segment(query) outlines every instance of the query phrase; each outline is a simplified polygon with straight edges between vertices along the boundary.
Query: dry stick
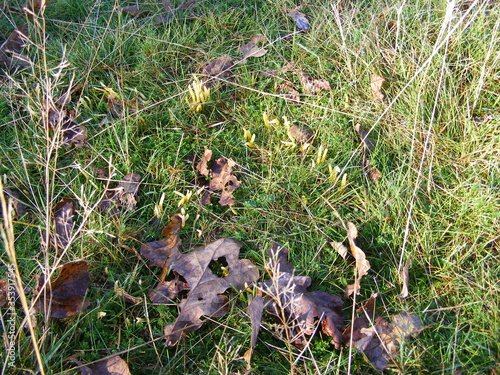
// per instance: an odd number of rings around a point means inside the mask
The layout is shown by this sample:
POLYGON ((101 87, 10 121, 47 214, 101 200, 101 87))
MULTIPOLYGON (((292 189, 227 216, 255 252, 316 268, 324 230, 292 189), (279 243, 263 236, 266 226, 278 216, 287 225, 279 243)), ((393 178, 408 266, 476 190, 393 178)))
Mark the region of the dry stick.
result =
POLYGON ((7 204, 3 190, 3 185, 0 177, 0 199, 3 215, 3 224, 0 228, 1 235, 3 239, 6 251, 12 266, 14 267, 15 273, 15 286, 25 314, 25 319, 28 325, 31 340, 41 375, 45 375, 41 354, 39 348, 36 334, 31 317, 31 309, 28 304, 17 262, 15 247, 14 231, 11 214, 12 208, 11 204, 7 204))

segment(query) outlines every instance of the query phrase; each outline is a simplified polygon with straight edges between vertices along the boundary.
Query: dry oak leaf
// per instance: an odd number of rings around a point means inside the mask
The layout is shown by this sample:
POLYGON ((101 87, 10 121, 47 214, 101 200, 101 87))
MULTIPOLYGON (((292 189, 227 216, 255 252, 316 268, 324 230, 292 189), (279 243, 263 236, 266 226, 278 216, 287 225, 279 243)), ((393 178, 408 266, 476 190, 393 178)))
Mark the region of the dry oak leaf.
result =
POLYGON ((81 375, 131 375, 129 370, 128 365, 121 357, 117 356, 98 361, 97 363, 88 366, 84 365, 73 356, 67 359, 78 365, 81 375))
POLYGON ((48 244, 57 249, 63 249, 69 245, 74 226, 73 218, 75 214, 75 203, 71 198, 65 197, 58 202, 53 209, 54 215, 53 219, 54 225, 54 234, 44 231, 42 235, 42 243, 47 246, 46 240, 48 235, 48 244))
POLYGON ((322 332, 333 338, 331 342, 338 350, 342 339, 341 333, 343 329, 343 318, 342 307, 343 303, 340 297, 321 291, 306 292, 311 283, 311 279, 306 276, 294 276, 293 267, 288 261, 288 251, 274 243, 269 252, 270 261, 266 268, 272 273, 271 279, 260 284, 265 300, 269 301, 265 309, 281 322, 284 313, 287 319, 286 326, 295 345, 301 348, 305 347, 308 340, 307 336, 315 334, 317 324, 321 324, 322 332))
POLYGON ((369 262, 366 258, 365 253, 358 247, 356 245, 354 240, 357 238, 358 234, 357 227, 351 222, 347 222, 347 235, 349 242, 351 253, 354 257, 356 261, 356 279, 354 284, 347 286, 346 291, 346 297, 350 296, 354 293, 359 294, 361 286, 361 280, 363 276, 367 274, 368 271, 371 267, 369 262))
POLYGON ((203 69, 203 74, 209 77, 208 78, 205 83, 208 88, 212 86, 212 82, 213 78, 229 79, 231 75, 231 70, 234 65, 232 59, 229 55, 226 54, 219 57, 212 61, 206 66, 203 69))
POLYGON ((310 30, 310 25, 308 20, 304 14, 300 12, 296 9, 290 11, 290 12, 286 14, 293 19, 295 21, 298 28, 306 32, 310 30))
POLYGON ((122 181, 114 188, 108 188, 105 193, 105 197, 99 202, 98 206, 105 212, 112 216, 117 215, 120 211, 119 207, 123 207, 128 210, 134 209, 138 201, 137 194, 141 179, 141 175, 136 173, 129 173, 123 177, 122 181))
POLYGON ((386 78, 375 73, 372 73, 370 86, 371 88, 372 94, 376 101, 383 103, 384 101, 385 96, 382 92, 383 86, 386 81, 386 78))
POLYGON ((50 317, 57 318, 66 318, 77 314, 89 305, 89 301, 84 299, 86 293, 90 283, 90 276, 88 270, 89 264, 85 261, 66 262, 62 267, 58 276, 54 282, 49 283, 45 281, 45 275, 36 275, 37 285, 34 291, 35 296, 38 297, 34 305, 35 309, 46 314, 50 311, 50 317))
POLYGON ((232 239, 224 238, 197 248, 185 254, 177 253, 172 254, 171 268, 185 279, 190 288, 186 298, 179 303, 179 315, 174 323, 166 326, 164 332, 167 337, 167 344, 173 346, 187 333, 199 329, 203 323, 201 317, 221 317, 228 311, 228 297, 224 294, 228 288, 244 289, 246 285, 254 283, 259 278, 259 271, 248 259, 239 259, 239 253, 242 243, 232 239), (209 267, 210 263, 222 258, 226 260, 229 274, 224 277, 219 277, 213 273, 209 267))
POLYGON ((222 191, 218 202, 221 206, 234 205, 235 201, 233 193, 242 183, 232 173, 232 169, 236 164, 233 160, 222 157, 213 161, 210 166, 211 172, 209 169, 208 164, 212 155, 212 151, 207 149, 206 148, 204 154, 201 160, 197 165, 196 169, 203 175, 211 178, 208 184, 208 189, 202 199, 202 204, 206 205, 206 204, 210 203, 210 194, 218 190, 222 191))
POLYGON ((424 328, 419 318, 412 314, 405 312, 392 316, 390 323, 383 319, 374 309, 374 302, 378 294, 371 296, 367 303, 356 311, 361 312, 360 317, 355 318, 352 329, 348 326, 344 332, 343 340, 345 344, 349 345, 353 344, 357 350, 364 353, 374 367, 379 371, 383 371, 387 368, 389 361, 396 359, 400 344, 410 336, 417 337, 424 328))
MULTIPOLYGON (((16 219, 17 218, 19 218, 23 216, 27 213, 27 206, 21 201, 20 194, 18 190, 8 188, 4 188, 4 194, 8 199, 8 204, 12 206, 14 210, 16 219)), ((3 214, 2 207, 0 207, 0 217, 3 214)))
POLYGON ((330 85, 328 81, 324 79, 313 79, 310 75, 300 71, 298 72, 301 84, 306 94, 313 94, 323 90, 329 90, 331 89, 330 85))
POLYGON ((118 298, 127 303, 131 304, 135 304, 142 303, 143 299, 139 297, 135 297, 126 292, 123 288, 115 287, 114 291, 118 298))
POLYGON ((291 137, 297 142, 301 144, 310 143, 312 143, 314 135, 313 131, 310 129, 304 126, 294 125, 293 125, 289 128, 288 132, 291 137))
POLYGON ((374 142, 368 137, 369 133, 369 132, 364 131, 361 125, 359 123, 354 126, 355 131, 358 133, 358 134, 361 139, 362 142, 364 147, 369 150, 373 149, 374 145, 374 142))
POLYGON ((251 326, 251 335, 250 348, 244 353, 244 358, 247 363, 248 367, 250 367, 251 359, 257 340, 259 332, 262 319, 262 314, 264 310, 264 301, 261 296, 257 296, 254 298, 251 296, 249 296, 249 304, 247 308, 247 311, 250 318, 251 326))

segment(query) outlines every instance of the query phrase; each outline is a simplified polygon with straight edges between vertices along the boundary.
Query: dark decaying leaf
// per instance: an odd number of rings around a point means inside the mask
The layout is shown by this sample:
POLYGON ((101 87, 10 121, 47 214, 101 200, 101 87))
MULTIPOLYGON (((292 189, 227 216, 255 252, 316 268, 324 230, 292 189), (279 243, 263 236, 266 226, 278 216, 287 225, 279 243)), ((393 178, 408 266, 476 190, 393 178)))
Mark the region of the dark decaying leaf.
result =
POLYGON ((307 32, 310 28, 310 25, 308 20, 304 14, 299 11, 295 9, 290 11, 287 15, 293 19, 296 23, 297 27, 302 30, 307 32))
MULTIPOLYGON (((19 192, 17 190, 8 188, 4 188, 4 193, 7 198, 8 202, 8 204, 11 204, 17 218, 19 218, 23 216, 27 213, 27 207, 21 200, 19 192)), ((0 218, 2 215, 2 207, 0 207, 0 218)))
POLYGON ((63 264, 59 275, 56 280, 45 285, 45 275, 37 275, 37 284, 34 295, 39 297, 35 304, 37 310, 46 314, 50 311, 50 317, 57 318, 66 318, 77 314, 89 305, 89 301, 84 299, 86 293, 90 283, 90 276, 88 272, 88 263, 85 261, 76 261, 63 264))
POLYGON ((77 365, 78 365, 81 375, 131 375, 128 365, 125 361, 118 356, 114 356, 100 361, 94 364, 88 366, 84 365, 80 362, 73 356, 67 359, 77 365))
MULTIPOLYGON (((74 226, 73 218, 75 214, 75 204, 73 200, 67 197, 60 200, 53 209, 54 214, 53 221, 54 226, 53 231, 49 231, 48 238, 50 245, 57 249, 63 249, 69 245, 74 226)), ((46 230, 42 235, 42 241, 45 243, 47 236, 46 230)))
POLYGON ((142 11, 137 5, 133 5, 129 6, 125 6, 121 7, 121 11, 125 13, 129 14, 134 17, 143 17, 147 15, 147 12, 142 11))
POLYGON ((308 94, 313 94, 323 90, 331 90, 330 85, 328 81, 324 79, 313 79, 309 74, 299 71, 299 75, 301 84, 305 93, 308 94))
POLYGON ((235 201, 233 193, 242 183, 232 173, 232 169, 236 164, 233 160, 221 157, 210 163, 210 170, 209 168, 209 164, 212 154, 211 150, 206 149, 201 160, 197 165, 196 169, 203 175, 210 178, 205 196, 202 199, 202 204, 206 204, 210 203, 210 194, 216 191, 221 191, 219 202, 220 206, 234 205, 235 201))
POLYGON ((247 310, 249 316, 252 329, 251 336, 250 347, 244 355, 245 360, 250 367, 252 354, 255 347, 260 329, 262 318, 262 314, 264 310, 264 301, 261 296, 257 296, 254 298, 250 296, 249 299, 249 304, 247 310))
POLYGON ((2 307, 7 303, 8 299, 8 291, 9 287, 7 279, 0 279, 0 307, 2 307))
POLYGON ((153 304, 173 304, 173 300, 183 291, 189 289, 189 285, 185 282, 181 281, 178 274, 176 274, 175 279, 168 281, 162 281, 157 285, 155 289, 151 290, 148 294, 149 298, 153 304))
POLYGON ((363 166, 365 170, 365 172, 372 181, 377 182, 382 176, 381 172, 375 167, 371 164, 370 160, 367 159, 363 161, 363 166))
POLYGON ((178 215, 171 216, 171 223, 162 230, 162 234, 165 238, 161 240, 147 243, 141 246, 140 252, 142 256, 150 260, 150 265, 162 268, 169 268, 172 261, 175 260, 179 253, 180 240, 177 234, 182 225, 182 218, 178 215))
POLYGON ((267 267, 272 273, 271 280, 263 282, 261 286, 265 299, 269 301, 266 310, 284 325, 288 330, 294 344, 302 348, 307 344, 307 337, 314 334, 319 323, 323 332, 332 338, 331 343, 338 349, 341 343, 343 326, 342 301, 340 297, 321 291, 308 292, 306 289, 311 285, 311 278, 304 276, 294 276, 292 265, 287 261, 288 253, 286 249, 273 244, 269 252, 270 261, 267 267), (287 318, 286 322, 281 321, 283 316, 287 318))
POLYGON ((369 133, 363 130, 362 126, 359 123, 355 125, 354 128, 360 137, 364 147, 369 150, 373 149, 374 145, 373 141, 368 137, 369 133))
POLYGON ((19 53, 21 51, 26 39, 28 38, 27 31, 28 24, 25 24, 18 27, 12 32, 8 38, 0 47, 0 66, 3 65, 7 66, 9 68, 16 66, 24 66, 22 67, 30 66, 30 59, 26 56, 19 53))
POLYGON ((105 193, 105 197, 99 202, 98 206, 105 212, 112 216, 120 213, 120 208, 125 208, 126 210, 130 210, 134 209, 138 201, 137 194, 140 184, 141 176, 136 173, 129 173, 123 177, 122 181, 114 188, 107 189, 105 193))
POLYGON ((244 289, 246 284, 251 284, 259 278, 259 271, 248 259, 239 259, 239 251, 242 245, 237 240, 223 238, 184 254, 180 253, 176 247, 166 251, 171 269, 184 278, 189 286, 190 290, 185 298, 179 304, 179 315, 175 322, 166 326, 164 332, 167 337, 167 345, 175 345, 186 333, 199 329, 203 323, 201 317, 221 317, 228 311, 228 297, 224 294, 227 289, 232 288, 239 290, 244 289), (219 277, 213 273, 209 267, 210 263, 225 258, 229 272, 226 277, 219 277))
POLYGON ((404 340, 411 336, 417 337, 424 328, 419 318, 412 314, 405 312, 392 316, 390 323, 385 320, 375 311, 374 304, 376 298, 379 294, 375 294, 368 300, 366 304, 356 311, 361 315, 355 319, 352 327, 347 327, 344 332, 343 341, 346 345, 354 345, 358 351, 363 352, 375 368, 379 371, 384 371, 387 367, 390 361, 396 360, 398 356, 399 347, 404 340))
POLYGON ((228 79, 231 77, 231 70, 234 64, 230 56, 225 54, 219 57, 212 61, 206 66, 203 69, 203 74, 207 76, 208 79, 204 82, 207 87, 211 87, 213 83, 212 84, 213 78, 228 79))

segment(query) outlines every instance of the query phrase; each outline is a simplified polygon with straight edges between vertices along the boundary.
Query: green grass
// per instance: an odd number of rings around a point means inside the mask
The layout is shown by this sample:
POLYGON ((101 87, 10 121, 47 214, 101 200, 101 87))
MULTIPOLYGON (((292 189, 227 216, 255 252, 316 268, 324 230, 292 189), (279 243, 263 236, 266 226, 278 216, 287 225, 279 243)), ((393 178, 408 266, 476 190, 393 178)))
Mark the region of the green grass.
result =
MULTIPOLYGON (((79 373, 66 359, 76 353, 84 364, 121 351, 133 374, 245 373, 243 355, 250 345, 250 321, 245 312, 247 295, 231 293, 231 313, 208 323, 174 347, 166 347, 161 338, 164 326, 176 320, 176 307, 151 305, 146 293, 156 285, 160 272, 126 249, 139 250, 142 243, 159 239, 172 214, 179 213, 177 191, 197 190, 195 165, 185 160, 200 159, 205 147, 236 162, 235 172, 243 185, 234 193, 238 202, 231 210, 215 203, 203 207, 195 198, 185 208, 191 217, 180 233, 184 250, 226 236, 244 241, 243 255, 264 269, 266 252, 273 240, 287 246, 298 273, 312 277, 312 287, 342 296, 344 287, 353 282, 353 263, 341 259, 328 243, 346 239, 336 212, 359 228, 358 242, 373 267, 363 280, 358 302, 380 291, 379 305, 386 317, 407 310, 419 316, 426 328, 418 338, 404 343, 390 373, 497 374, 499 367, 499 264, 500 200, 499 9, 490 1, 460 2, 448 18, 445 0, 410 1, 403 5, 359 0, 336 7, 331 1, 302 7, 312 25, 310 33, 294 33, 295 25, 286 13, 296 5, 290 1, 199 1, 194 14, 182 11, 171 23, 156 25, 153 17, 161 13, 161 4, 150 2, 140 5, 154 16, 137 19, 117 11, 124 2, 53 0, 38 23, 29 25, 29 43, 23 52, 33 60, 33 68, 0 75, 0 172, 4 186, 19 191, 30 212, 14 221, 15 255, 26 291, 36 286, 34 276, 46 271, 55 273, 63 262, 86 258, 91 265, 90 307, 77 316, 64 320, 48 319, 39 313, 34 326, 45 373, 79 373), (268 38, 268 54, 234 66, 232 80, 215 84, 202 114, 194 113, 185 102, 187 85, 210 61, 226 53, 239 62, 239 47, 259 32, 268 38), (43 102, 80 85, 68 106, 88 129, 87 146, 79 149, 62 147, 43 126, 43 102), (97 167, 109 170, 116 181, 131 171, 143 175, 136 209, 114 218, 95 208, 107 184, 97 177, 97 167), (66 251, 58 254, 41 246, 41 232, 51 221, 51 208, 65 195, 77 200, 76 236, 66 251), (300 105, 277 97, 277 86, 287 79, 300 91, 299 76, 290 72, 267 78, 258 73, 283 67, 290 60, 311 76, 328 80, 332 90, 302 97, 300 105), (284 126, 266 127, 261 119, 264 111, 272 118, 286 117, 294 124, 309 126, 315 134, 315 145, 307 155, 284 146, 287 136, 284 126), (363 173, 360 140, 353 127, 358 122, 367 130, 375 145, 368 158, 383 175, 375 184, 363 173), (105 121, 107 108, 106 86, 125 99, 143 103, 138 113, 128 108, 124 116, 105 121), (387 77, 385 105, 374 100, 369 86, 372 72, 387 77), (410 265, 409 299, 397 299, 401 286, 398 271, 405 265, 410 265), (132 307, 119 299, 114 291, 115 284, 147 302, 132 307), (347 186, 330 179, 328 164, 340 167, 347 176, 347 186), (320 144, 328 147, 327 162, 310 167, 320 144), (256 134, 257 151, 244 146, 243 128, 256 134), (153 211, 165 193, 160 222, 152 225, 153 211)), ((337 351, 319 334, 299 359, 300 351, 285 339, 272 320, 265 318, 251 365, 256 374, 315 374, 376 373, 360 353, 352 355, 347 348, 337 351)), ((25 310, 17 304, 16 366, 5 371, 11 375, 39 371, 29 331, 22 329, 25 310)), ((25 3, 13 0, 0 21, 3 39, 25 20, 14 10, 25 3)), ((8 270, 7 241, 0 246, 0 279, 8 270)), ((349 325, 353 300, 345 300, 345 322, 349 325)))

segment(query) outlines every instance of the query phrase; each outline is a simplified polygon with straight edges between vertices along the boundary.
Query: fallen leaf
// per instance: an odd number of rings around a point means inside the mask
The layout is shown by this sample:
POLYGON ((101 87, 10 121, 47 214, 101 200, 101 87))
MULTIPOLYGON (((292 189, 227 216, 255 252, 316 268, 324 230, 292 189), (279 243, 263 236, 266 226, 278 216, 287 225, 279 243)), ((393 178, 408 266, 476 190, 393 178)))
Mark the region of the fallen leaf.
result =
POLYGON ((232 174, 232 169, 236 164, 233 160, 221 157, 215 160, 211 163, 210 170, 207 168, 213 151, 206 149, 200 162, 198 163, 196 168, 202 175, 210 177, 210 181, 208 183, 208 189, 202 200, 202 204, 206 204, 210 203, 210 194, 216 191, 220 190, 221 192, 219 203, 222 206, 231 205, 235 204, 233 193, 242 183, 232 174))
POLYGON ((343 329, 343 318, 342 307, 343 303, 340 297, 321 291, 306 292, 311 283, 311 279, 306 276, 293 276, 293 266, 287 261, 288 251, 284 248, 274 244, 269 251, 269 262, 266 268, 271 272, 271 279, 260 284, 263 295, 268 303, 266 310, 278 320, 288 330, 294 344, 301 348, 306 347, 307 337, 313 335, 317 329, 317 325, 321 324, 322 332, 333 338, 331 342, 338 350, 342 339, 341 333, 343 329), (281 321, 285 315, 286 321, 281 321))
POLYGON ((313 139, 314 135, 314 134, 311 129, 308 128, 304 126, 295 125, 291 125, 293 126, 290 126, 289 133, 292 138, 296 141, 301 144, 307 143, 311 143, 313 139))
POLYGON ((76 122, 67 122, 63 124, 63 131, 62 144, 67 147, 71 147, 73 144, 77 148, 83 147, 88 144, 86 143, 87 135, 87 130, 85 126, 77 124, 76 122))
POLYGON ((371 82, 370 87, 371 85, 372 94, 376 101, 383 103, 385 96, 382 92, 383 85, 386 80, 386 78, 375 73, 372 73, 371 78, 371 82))
POLYGON ((176 274, 175 279, 168 281, 162 281, 157 285, 155 289, 151 290, 148 294, 148 296, 152 303, 156 305, 163 304, 167 304, 172 305, 174 299, 178 297, 179 293, 185 290, 189 290, 189 284, 185 282, 180 280, 178 274, 176 274))
POLYGON ((259 42, 266 42, 267 38, 261 34, 258 34, 251 37, 250 42, 245 44, 240 47, 240 51, 243 56, 244 61, 245 60, 250 57, 260 57, 266 54, 267 50, 258 46, 259 42))
POLYGON ((171 260, 170 264, 171 268, 185 279, 190 289, 186 298, 179 303, 179 315, 175 322, 166 326, 164 332, 167 337, 167 344, 173 346, 187 333, 199 329, 203 323, 200 317, 221 317, 228 311, 228 297, 223 294, 229 288, 240 290, 244 289, 246 285, 254 283, 259 278, 259 271, 248 259, 239 259, 239 250, 242 244, 232 239, 224 238, 216 241, 183 254, 174 250, 171 254, 167 254, 171 260), (209 267, 210 263, 224 257, 227 264, 228 275, 224 277, 219 277, 213 273, 209 267))
POLYGON ((142 303, 143 299, 139 297, 135 297, 126 292, 123 288, 115 287, 114 291, 117 296, 120 299, 125 302, 131 304, 135 304, 142 303))
POLYGON ((203 69, 203 74, 209 77, 205 80, 205 84, 208 88, 212 86, 213 82, 212 82, 214 78, 229 79, 231 75, 231 70, 234 65, 232 59, 229 55, 226 54, 219 57, 212 61, 206 66, 203 69))
POLYGON ((362 127, 358 122, 354 127, 354 128, 358 134, 364 146, 365 147, 369 150, 373 149, 374 145, 373 141, 368 137, 369 133, 370 132, 365 132, 362 127))
POLYGON ((310 25, 308 20, 304 14, 295 9, 290 11, 287 15, 292 18, 295 22, 298 28, 306 32, 310 30, 310 25))
POLYGON ((7 294, 8 296, 8 291, 9 287, 7 279, 0 279, 0 307, 2 307, 7 303, 8 299, 7 294))
POLYGON ((333 242, 330 243, 331 245, 340 256, 345 260, 348 253, 348 251, 347 247, 342 244, 343 243, 333 241, 333 242))
MULTIPOLYGON (((48 244, 57 249, 64 249, 69 245, 74 226, 73 216, 75 215, 75 202, 70 198, 67 197, 60 200, 53 208, 54 215, 53 216, 53 230, 50 230, 48 236, 48 244)), ((42 241, 46 247, 47 232, 45 230, 42 235, 42 241)))
POLYGON ((375 368, 379 371, 383 371, 387 368, 389 361, 397 360, 399 347, 404 340, 411 336, 417 337, 424 328, 419 318, 412 314, 405 312, 392 316, 390 323, 383 319, 374 309, 374 302, 378 294, 371 296, 367 303, 356 311, 361 313, 360 317, 355 318, 352 328, 348 326, 344 332, 343 340, 345 344, 349 345, 353 344, 359 352, 363 352, 375 368))
POLYGON ((358 247, 356 245, 354 240, 357 238, 358 234, 357 227, 351 222, 347 222, 347 235, 349 242, 351 253, 354 257, 356 261, 356 272, 355 283, 347 286, 346 291, 346 297, 350 296, 354 293, 359 294, 361 286, 361 280, 363 276, 367 274, 368 271, 371 267, 369 262, 366 258, 365 253, 358 247))
POLYGON ((277 92, 283 96, 289 98, 291 102, 292 101, 296 102, 300 101, 300 93, 296 90, 293 88, 293 84, 292 83, 287 81, 282 83, 278 86, 278 88, 277 92))
POLYGON ((402 284, 402 289, 401 293, 398 297, 398 298, 403 299, 407 298, 409 294, 408 290, 409 274, 409 266, 405 266, 402 268, 401 275, 402 284))
POLYGON ((97 363, 87 366, 78 361, 77 359, 72 356, 68 360, 78 365, 81 375, 131 375, 128 365, 121 357, 117 356, 98 361, 97 363))
POLYGON ((86 293, 90 283, 90 276, 88 272, 88 263, 85 261, 66 262, 62 267, 56 280, 49 284, 45 285, 45 275, 36 275, 37 285, 34 291, 35 296, 39 296, 35 303, 35 309, 46 314, 50 311, 50 317, 57 318, 66 318, 77 314, 89 306, 89 301, 84 299, 86 293))
POLYGON ((15 66, 19 66, 26 67, 31 65, 30 59, 26 56, 19 53, 21 51, 26 39, 28 38, 27 31, 27 23, 18 27, 12 32, 4 43, 0 47, 0 65, 4 64, 7 68, 11 68, 15 66))
MULTIPOLYGON (((4 188, 4 193, 7 198, 8 196, 8 204, 11 204, 14 210, 17 219, 23 216, 27 213, 27 207, 21 200, 19 192, 16 190, 11 189, 7 188, 4 188)), ((0 218, 2 215, 2 207, 0 207, 0 218)))
POLYGON ((143 17, 147 15, 147 12, 142 11, 137 5, 132 5, 130 6, 124 6, 120 8, 122 12, 126 13, 134 17, 143 17))
POLYGON ((300 71, 299 74, 301 84, 306 94, 313 94, 319 92, 323 90, 329 90, 331 89, 328 81, 324 79, 313 79, 310 75, 300 71))
POLYGON ((381 172, 375 167, 368 163, 368 172, 367 172, 370 179, 375 182, 379 180, 382 176, 381 172))
POLYGON ((136 173, 129 173, 123 177, 122 181, 114 188, 108 189, 105 193, 105 197, 99 202, 98 206, 105 212, 112 216, 116 215, 120 212, 119 208, 123 207, 127 210, 132 210, 136 206, 138 199, 136 195, 140 184, 141 176, 136 173))
POLYGON ((252 329, 251 335, 250 348, 245 352, 244 357, 247 363, 247 367, 250 368, 252 354, 256 344, 259 332, 262 319, 262 314, 264 310, 264 301, 261 296, 257 296, 254 298, 250 296, 247 311, 249 315, 252 329))
POLYGON ((181 242, 177 234, 182 225, 182 218, 177 214, 171 217, 171 222, 167 227, 162 230, 162 233, 165 238, 163 240, 151 242, 142 245, 140 251, 141 255, 149 260, 151 265, 162 268, 169 268, 171 262, 179 256, 179 246, 181 242))

